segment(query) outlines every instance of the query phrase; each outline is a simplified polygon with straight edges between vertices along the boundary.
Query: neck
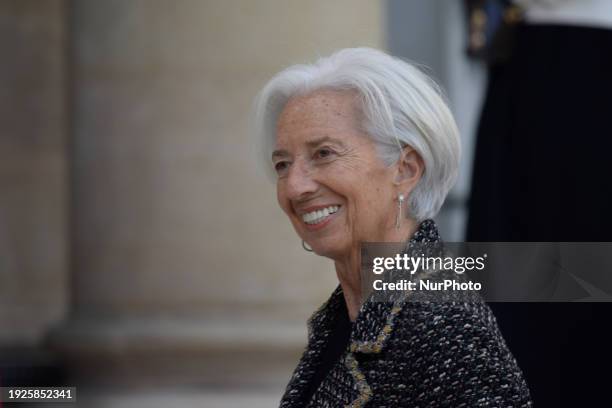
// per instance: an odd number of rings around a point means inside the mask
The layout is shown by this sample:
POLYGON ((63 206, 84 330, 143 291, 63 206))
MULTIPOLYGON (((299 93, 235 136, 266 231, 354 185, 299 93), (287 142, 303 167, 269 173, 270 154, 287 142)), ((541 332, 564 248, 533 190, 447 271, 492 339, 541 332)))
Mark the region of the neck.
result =
MULTIPOLYGON (((357 317, 363 301, 361 287, 361 260, 359 243, 357 242, 353 247, 348 255, 341 259, 335 260, 335 265, 336 273, 343 291, 346 304, 350 320, 354 322, 357 317)), ((399 229, 395 228, 387 230, 383 237, 375 239, 375 242, 403 242, 412 236, 418 227, 418 223, 414 220, 406 218, 402 220, 402 224, 399 229)))

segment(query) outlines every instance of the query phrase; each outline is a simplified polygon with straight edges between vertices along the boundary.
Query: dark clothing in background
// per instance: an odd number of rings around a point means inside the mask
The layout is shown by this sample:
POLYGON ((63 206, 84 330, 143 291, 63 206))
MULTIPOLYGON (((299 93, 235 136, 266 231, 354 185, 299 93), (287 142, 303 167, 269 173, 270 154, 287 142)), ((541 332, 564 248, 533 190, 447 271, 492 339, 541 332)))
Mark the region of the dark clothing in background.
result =
MULTIPOLYGON (((612 125, 612 30, 574 26, 548 25, 519 25, 516 29, 515 46, 510 59, 505 63, 490 66, 488 88, 478 131, 467 233, 467 241, 612 241, 612 125)), ((536 407, 583 406, 598 406, 599 398, 607 397, 612 361, 612 336, 609 329, 612 318, 612 303, 499 304, 491 305, 506 339, 527 379, 536 407)))
POLYGON ((478 131, 467 234, 468 241, 610 241, 612 237, 612 214, 610 203, 612 196, 612 73, 612 30, 563 26, 536 26, 524 25, 518 27, 515 48, 511 59, 505 64, 490 67, 488 88, 478 131))

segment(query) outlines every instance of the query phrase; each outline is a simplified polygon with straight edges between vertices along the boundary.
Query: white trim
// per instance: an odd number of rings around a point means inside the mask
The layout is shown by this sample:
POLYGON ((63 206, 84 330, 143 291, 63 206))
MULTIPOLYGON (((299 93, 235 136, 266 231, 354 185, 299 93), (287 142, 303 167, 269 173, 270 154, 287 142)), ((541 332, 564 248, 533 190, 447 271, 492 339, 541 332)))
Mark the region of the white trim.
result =
POLYGON ((548 0, 544 1, 530 0, 517 0, 514 2, 526 9, 525 22, 532 24, 553 24, 572 25, 605 28, 612 28, 612 1, 608 0, 560 0, 552 1, 548 0))

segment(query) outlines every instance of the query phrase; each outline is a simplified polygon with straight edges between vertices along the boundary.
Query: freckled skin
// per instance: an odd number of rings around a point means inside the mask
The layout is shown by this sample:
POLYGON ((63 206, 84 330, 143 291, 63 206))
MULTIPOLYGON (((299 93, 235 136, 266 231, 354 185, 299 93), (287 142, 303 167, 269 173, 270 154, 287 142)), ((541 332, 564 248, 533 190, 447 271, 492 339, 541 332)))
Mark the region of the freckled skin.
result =
POLYGON ((393 183, 395 168, 385 166, 378 156, 374 144, 359 127, 362 118, 355 92, 323 90, 306 95, 292 98, 287 104, 279 117, 277 125, 277 141, 276 148, 288 151, 290 164, 284 174, 279 175, 277 186, 277 196, 280 206, 288 216, 298 234, 318 254, 338 261, 347 257, 358 247, 360 241, 384 241, 388 236, 388 231, 394 229, 397 210, 396 189, 393 183), (299 213, 299 209, 311 206, 338 204, 342 206, 337 218, 326 227, 317 231, 308 231, 299 213), (313 149, 307 142, 323 136, 343 141, 341 146, 327 143, 313 149), (322 160, 318 157, 316 148, 322 147, 334 150, 328 159, 322 160))

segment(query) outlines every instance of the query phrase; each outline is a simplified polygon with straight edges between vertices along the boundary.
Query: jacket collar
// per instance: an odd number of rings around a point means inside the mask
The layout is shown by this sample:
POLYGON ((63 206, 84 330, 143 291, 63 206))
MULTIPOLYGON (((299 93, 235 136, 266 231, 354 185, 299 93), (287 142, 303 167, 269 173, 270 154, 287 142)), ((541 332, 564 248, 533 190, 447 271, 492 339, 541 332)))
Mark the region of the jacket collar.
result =
MULTIPOLYGON (((364 353, 380 353, 383 349, 394 328, 395 319, 406 302, 407 291, 402 291, 398 297, 392 301, 387 302, 373 301, 371 294, 363 304, 359 312, 350 336, 350 351, 364 353)), ((341 286, 339 284, 326 303, 314 313, 308 322, 309 340, 315 339, 318 333, 325 333, 332 329, 341 302, 345 302, 341 286)), ((406 250, 409 254, 414 246, 418 244, 440 242, 440 238, 436 224, 433 220, 429 219, 422 222, 416 231, 407 243, 406 250)))

